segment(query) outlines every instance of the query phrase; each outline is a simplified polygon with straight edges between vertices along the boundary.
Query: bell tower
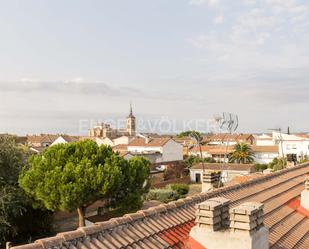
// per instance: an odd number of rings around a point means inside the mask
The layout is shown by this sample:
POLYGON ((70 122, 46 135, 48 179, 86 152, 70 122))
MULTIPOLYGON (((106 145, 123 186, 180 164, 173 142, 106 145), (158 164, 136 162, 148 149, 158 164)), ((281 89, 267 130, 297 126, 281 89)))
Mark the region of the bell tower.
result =
POLYGON ((126 130, 129 134, 131 136, 135 136, 136 132, 136 124, 135 115, 134 117, 132 109, 132 105, 130 102, 130 112, 127 118, 126 129, 126 130))

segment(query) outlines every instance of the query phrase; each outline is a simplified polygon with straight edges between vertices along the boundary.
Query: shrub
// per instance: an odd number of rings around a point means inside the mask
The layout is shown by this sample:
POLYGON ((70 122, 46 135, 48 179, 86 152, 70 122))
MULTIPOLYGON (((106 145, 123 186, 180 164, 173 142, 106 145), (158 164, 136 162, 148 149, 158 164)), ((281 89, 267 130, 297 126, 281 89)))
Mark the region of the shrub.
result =
POLYGON ((193 165, 204 162, 205 163, 213 163, 217 162, 211 157, 199 158, 201 157, 191 155, 189 156, 184 160, 184 164, 187 168, 191 168, 193 165))
POLYGON ((257 172, 262 172, 262 171, 267 169, 268 168, 268 164, 256 164, 255 167, 257 172))
POLYGON ((180 197, 178 193, 175 191, 171 189, 151 189, 146 196, 146 200, 157 200, 161 202, 167 203, 171 201, 177 200, 180 197))
POLYGON ((186 184, 181 184, 179 183, 177 184, 178 183, 169 185, 169 187, 170 189, 175 191, 181 196, 182 196, 186 195, 189 191, 189 186, 186 184))
POLYGON ((287 162, 285 158, 274 158, 272 162, 269 163, 269 168, 270 168, 274 171, 282 170, 282 169, 286 168, 287 162))

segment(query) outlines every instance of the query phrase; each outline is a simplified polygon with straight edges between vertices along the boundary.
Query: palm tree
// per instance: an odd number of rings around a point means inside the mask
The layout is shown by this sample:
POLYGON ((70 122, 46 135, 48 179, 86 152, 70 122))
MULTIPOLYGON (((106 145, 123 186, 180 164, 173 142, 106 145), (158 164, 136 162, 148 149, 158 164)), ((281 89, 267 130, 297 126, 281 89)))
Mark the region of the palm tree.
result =
POLYGON ((202 151, 203 137, 200 133, 196 131, 192 131, 191 133, 190 131, 190 136, 195 142, 195 146, 199 146, 200 158, 202 162, 203 170, 204 173, 204 165, 202 151))
POLYGON ((254 162, 254 153, 252 149, 251 150, 251 146, 245 143, 239 143, 234 146, 234 152, 230 155, 229 160, 230 162, 243 163, 250 163, 254 162))

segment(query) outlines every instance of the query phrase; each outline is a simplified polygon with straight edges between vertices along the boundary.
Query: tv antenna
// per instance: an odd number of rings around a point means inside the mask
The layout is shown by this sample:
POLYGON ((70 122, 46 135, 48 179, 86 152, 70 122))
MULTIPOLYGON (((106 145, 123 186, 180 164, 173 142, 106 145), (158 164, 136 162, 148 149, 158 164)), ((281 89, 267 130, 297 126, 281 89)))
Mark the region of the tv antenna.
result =
POLYGON ((237 130, 239 122, 238 117, 238 115, 230 113, 223 112, 222 118, 221 122, 220 129, 227 131, 231 134, 237 130))
MULTIPOLYGON (((227 131, 228 135, 227 134, 227 139, 224 157, 221 168, 221 172, 222 172, 224 164, 229 163, 227 162, 228 158, 227 159, 229 145, 230 139, 230 135, 236 131, 238 127, 239 123, 238 115, 236 114, 228 113, 224 112, 222 115, 220 123, 220 129, 224 131, 227 131)), ((226 171, 226 173, 224 176, 225 180, 229 179, 228 178, 228 171, 226 171)), ((222 173, 220 177, 219 183, 222 183, 222 178, 223 180, 222 173)), ((224 140, 222 137, 222 142, 224 145, 224 140)))
POLYGON ((274 129, 269 129, 267 130, 278 132, 279 134, 279 136, 272 139, 275 139, 275 142, 279 141, 281 147, 282 157, 284 158, 283 143, 282 129, 280 128, 272 128, 274 129))

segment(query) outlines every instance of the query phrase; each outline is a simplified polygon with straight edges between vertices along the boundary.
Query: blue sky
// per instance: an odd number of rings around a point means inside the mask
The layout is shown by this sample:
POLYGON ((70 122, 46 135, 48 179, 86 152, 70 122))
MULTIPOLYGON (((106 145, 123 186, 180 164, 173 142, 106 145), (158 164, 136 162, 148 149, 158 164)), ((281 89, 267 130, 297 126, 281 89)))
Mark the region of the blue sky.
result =
POLYGON ((211 119, 213 115, 224 111, 238 113, 240 121, 239 131, 267 131, 267 128, 291 126, 295 130, 308 130, 309 79, 309 2, 298 0, 188 0, 112 0, 0 0, 0 132, 24 133, 51 132, 79 133, 79 120, 104 120, 127 115, 129 102, 133 101, 135 115, 140 119, 159 119, 163 117, 180 122, 184 120, 211 119))

